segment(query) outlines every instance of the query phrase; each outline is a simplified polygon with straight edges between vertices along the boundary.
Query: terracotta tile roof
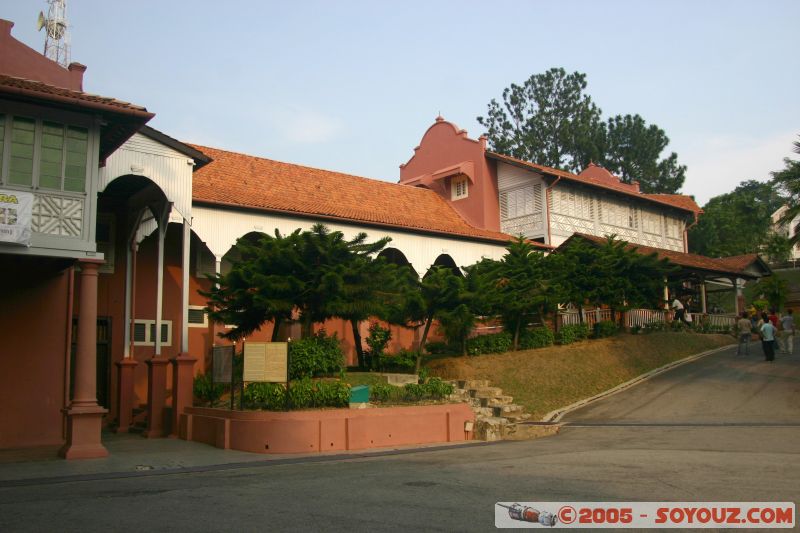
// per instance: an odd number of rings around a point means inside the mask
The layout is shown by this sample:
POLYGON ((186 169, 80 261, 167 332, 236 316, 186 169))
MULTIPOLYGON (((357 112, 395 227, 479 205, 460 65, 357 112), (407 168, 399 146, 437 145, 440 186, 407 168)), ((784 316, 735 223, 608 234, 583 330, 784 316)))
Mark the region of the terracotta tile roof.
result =
MULTIPOLYGON (((742 258, 747 256, 740 256, 728 258, 712 258, 696 254, 687 253, 630 243, 628 247, 637 249, 640 254, 647 255, 656 253, 659 258, 666 258, 672 263, 678 266, 693 269, 702 270, 721 275, 734 275, 747 279, 753 279, 753 275, 744 271, 752 261, 743 264, 742 258)), ((607 243, 607 238, 581 233, 576 233, 560 245, 563 246, 572 239, 577 237, 598 244, 607 243)), ((752 254, 751 258, 757 254, 752 254)))
POLYGON ((112 112, 126 112, 151 117, 153 113, 148 113, 144 107, 111 98, 69 89, 57 87, 40 82, 0 74, 0 93, 23 95, 51 100, 56 100, 63 103, 69 102, 77 106, 89 107, 103 109, 112 112))
POLYGON ((754 263, 760 263, 763 269, 770 271, 768 266, 759 255, 755 253, 719 258, 717 260, 733 268, 740 270, 745 270, 754 263))
MULTIPOLYGON (((193 201, 228 206, 298 214, 312 217, 329 218, 481 240, 506 244, 512 237, 507 234, 475 228, 467 223, 448 203, 432 190, 397 184, 261 158, 204 146, 189 144, 211 158, 211 162, 195 171, 193 181, 193 201)), ((536 243, 540 248, 552 249, 548 246, 536 243)))
POLYGON ((143 107, 111 98, 91 94, 70 89, 57 87, 40 82, 0 74, 0 96, 23 101, 38 103, 45 102, 52 106, 85 112, 90 110, 103 116, 105 124, 101 129, 99 159, 103 161, 154 116, 143 107))
POLYGON ((518 166, 526 167, 539 172, 604 189, 609 190, 629 196, 694 213, 701 213, 702 210, 691 197, 685 195, 665 194, 649 194, 638 192, 636 185, 621 183, 612 183, 608 180, 599 178, 591 173, 579 175, 553 168, 529 162, 494 152, 486 151, 486 155, 491 158, 518 166))

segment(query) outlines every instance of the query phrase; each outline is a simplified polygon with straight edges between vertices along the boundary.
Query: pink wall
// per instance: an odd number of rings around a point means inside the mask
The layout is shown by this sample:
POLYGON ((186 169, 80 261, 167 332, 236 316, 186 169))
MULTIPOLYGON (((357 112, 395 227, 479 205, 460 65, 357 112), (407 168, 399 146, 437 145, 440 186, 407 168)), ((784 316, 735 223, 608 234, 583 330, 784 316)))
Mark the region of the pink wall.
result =
POLYGON ((48 262, 46 258, 22 259, 18 256, 0 255, 0 269, 13 283, 5 284, 0 311, 0 336, 3 340, 0 359, 0 448, 11 448, 62 444, 62 410, 65 405, 64 385, 65 381, 68 311, 69 270, 39 271, 29 261, 48 262))
POLYGON ((339 409, 285 412, 253 411, 232 411, 191 407, 181 417, 180 437, 225 449, 233 449, 257 453, 299 453, 353 450, 431 443, 460 442, 472 439, 472 434, 465 433, 465 422, 474 420, 474 413, 465 403, 454 404, 364 409, 339 409))
MULTIPOLYGON (((63 68, 57 63, 48 59, 38 51, 31 48, 14 38, 11 33, 14 23, 0 18, 0 72, 7 75, 41 82, 58 87, 81 91, 83 74, 87 67, 76 63, 71 63, 68 69, 63 68)), ((32 15, 36 12, 32 10, 32 15)))
POLYGON ((483 136, 478 140, 470 139, 465 131, 437 116, 436 121, 424 134, 411 159, 400 167, 400 184, 424 185, 435 191, 453 206, 465 220, 476 227, 496 231, 500 229, 498 192, 496 172, 496 165, 485 158, 486 140, 483 136), (461 170, 473 173, 472 177, 474 181, 468 185, 468 198, 451 201, 450 178, 432 179, 435 173, 462 164, 461 170))

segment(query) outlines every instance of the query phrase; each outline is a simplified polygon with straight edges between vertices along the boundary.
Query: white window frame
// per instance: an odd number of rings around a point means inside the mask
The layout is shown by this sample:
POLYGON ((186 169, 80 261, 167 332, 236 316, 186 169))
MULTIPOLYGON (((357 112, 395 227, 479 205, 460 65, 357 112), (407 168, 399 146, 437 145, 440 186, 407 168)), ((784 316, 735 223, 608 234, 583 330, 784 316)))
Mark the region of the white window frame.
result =
MULTIPOLYGON (((198 323, 188 322, 188 327, 193 328, 208 328, 208 316, 206 312, 203 312, 203 323, 198 323)), ((190 310, 202 310, 206 308, 203 306, 193 305, 189 305, 188 308, 190 310)))
MULTIPOLYGON (((155 320, 140 319, 136 319, 134 323, 137 324, 143 324, 145 327, 145 341, 138 341, 134 340, 134 346, 155 346, 155 339, 152 338, 151 333, 152 326, 155 326, 155 320)), ((161 343, 162 346, 172 346, 172 335, 173 329, 171 320, 162 320, 161 323, 167 326, 167 340, 161 343)))
POLYGON ((451 178, 451 200, 458 200, 468 198, 468 178, 465 176, 458 177, 451 178), (461 190, 463 187, 463 193, 461 190))

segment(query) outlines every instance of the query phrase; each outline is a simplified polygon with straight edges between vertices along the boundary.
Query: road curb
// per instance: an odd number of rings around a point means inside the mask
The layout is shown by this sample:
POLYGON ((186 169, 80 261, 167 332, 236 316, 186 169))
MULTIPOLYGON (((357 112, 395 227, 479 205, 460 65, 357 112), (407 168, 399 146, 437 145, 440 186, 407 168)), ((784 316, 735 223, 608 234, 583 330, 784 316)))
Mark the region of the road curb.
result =
POLYGON ((621 384, 613 388, 586 399, 580 400, 564 407, 552 411, 546 414, 541 420, 542 423, 555 424, 559 424, 561 419, 567 414, 577 409, 585 406, 599 400, 613 395, 650 379, 662 373, 704 357, 730 348, 733 344, 692 355, 652 370, 648 372, 621 384))

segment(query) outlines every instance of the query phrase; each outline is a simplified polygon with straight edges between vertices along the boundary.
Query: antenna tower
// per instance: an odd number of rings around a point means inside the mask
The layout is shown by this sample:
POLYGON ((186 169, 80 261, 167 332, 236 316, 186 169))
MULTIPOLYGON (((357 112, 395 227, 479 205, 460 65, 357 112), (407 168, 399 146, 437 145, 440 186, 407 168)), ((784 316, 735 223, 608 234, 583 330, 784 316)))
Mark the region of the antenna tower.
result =
POLYGON ((44 27, 46 36, 45 38, 44 55, 48 58, 56 62, 66 68, 70 61, 70 47, 68 29, 68 25, 66 17, 66 0, 47 0, 48 6, 47 16, 40 12, 37 25, 37 29, 41 31, 44 27))

